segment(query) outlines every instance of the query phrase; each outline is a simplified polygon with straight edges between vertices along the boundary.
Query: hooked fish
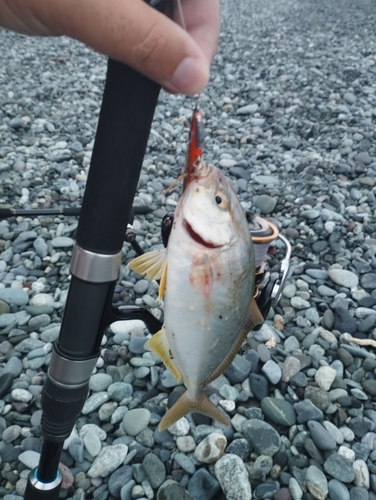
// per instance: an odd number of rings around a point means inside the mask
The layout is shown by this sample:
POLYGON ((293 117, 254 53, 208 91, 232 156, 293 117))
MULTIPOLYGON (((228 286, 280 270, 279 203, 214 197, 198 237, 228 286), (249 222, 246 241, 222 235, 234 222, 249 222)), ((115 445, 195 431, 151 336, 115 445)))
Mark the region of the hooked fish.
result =
POLYGON ((164 430, 190 411, 200 412, 225 425, 229 425, 228 417, 214 405, 203 391, 204 387, 223 373, 232 362, 248 332, 264 320, 254 300, 254 284, 255 270, 253 245, 246 217, 231 184, 217 168, 202 161, 200 141, 202 116, 196 110, 192 120, 190 145, 183 193, 176 207, 173 224, 166 249, 146 253, 133 260, 128 266, 136 273, 160 280, 159 298, 164 295, 164 325, 146 344, 146 348, 158 354, 177 381, 182 379, 187 390, 166 413, 159 424, 159 430, 164 430))

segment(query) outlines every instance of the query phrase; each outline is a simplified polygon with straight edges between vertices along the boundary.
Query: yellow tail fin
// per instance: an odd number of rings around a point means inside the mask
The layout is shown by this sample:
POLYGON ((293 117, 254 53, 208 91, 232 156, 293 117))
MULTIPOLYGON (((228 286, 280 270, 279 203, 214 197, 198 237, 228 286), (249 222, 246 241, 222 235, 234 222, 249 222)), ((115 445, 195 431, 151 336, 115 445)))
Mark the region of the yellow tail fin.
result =
POLYGON ((167 412, 162 419, 158 426, 159 431, 164 430, 170 426, 189 412, 199 412, 204 414, 224 425, 229 426, 230 422, 224 413, 214 405, 204 393, 199 394, 196 399, 189 399, 186 391, 171 408, 167 412))

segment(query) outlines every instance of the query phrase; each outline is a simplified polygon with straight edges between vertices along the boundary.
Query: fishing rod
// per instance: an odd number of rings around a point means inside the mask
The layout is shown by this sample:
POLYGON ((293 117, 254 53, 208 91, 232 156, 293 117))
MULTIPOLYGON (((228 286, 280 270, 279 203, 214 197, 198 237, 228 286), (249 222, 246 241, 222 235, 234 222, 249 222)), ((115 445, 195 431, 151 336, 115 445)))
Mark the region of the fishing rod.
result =
MULTIPOLYGON (((90 377, 99 357, 103 335, 111 323, 119 320, 142 319, 152 335, 161 329, 161 323, 147 310, 135 305, 115 310, 112 306, 113 292, 119 276, 124 236, 129 228, 128 224, 155 108, 161 86, 123 64, 110 59, 108 63, 106 81, 90 167, 77 230, 77 235, 70 268, 71 280, 59 336, 53 347, 52 355, 42 393, 42 417, 41 424, 43 443, 38 465, 29 474, 24 500, 58 500, 62 479, 59 464, 64 442, 70 435, 87 397, 90 377)), ((153 6, 163 11, 165 0, 152 0, 153 6)))
MULTIPOLYGON (((115 310, 112 306, 113 292, 120 273, 121 252, 153 117, 161 86, 123 64, 110 59, 108 63, 106 81, 90 167, 77 230, 77 235, 70 268, 71 280, 59 337, 54 344, 50 363, 42 394, 42 425, 43 443, 38 466, 32 470, 28 478, 24 500, 58 500, 62 477, 59 468, 59 462, 65 439, 69 437, 88 394, 89 379, 99 357, 102 338, 108 326, 119 319, 133 319, 141 316, 151 333, 158 331, 162 324, 149 312, 133 306, 129 309, 115 310)), ((153 0, 153 6, 163 11, 165 0, 153 0)))
MULTIPOLYGON (((0 220, 18 216, 25 217, 56 216, 79 216, 81 213, 81 207, 60 207, 62 208, 40 209, 24 209, 4 208, 0 208, 0 220)), ((145 215, 151 212, 152 208, 146 205, 134 205, 131 209, 128 219, 128 225, 124 237, 124 241, 128 242, 138 254, 143 252, 136 239, 137 234, 134 230, 132 225, 135 215, 145 215)))
MULTIPOLYGON (((30 209, 0 208, 0 220, 18 216, 25 217, 53 216, 79 216, 81 212, 81 206, 77 207, 64 207, 52 208, 30 209)), ((129 218, 130 222, 133 221, 133 215, 144 215, 149 213, 152 211, 151 207, 144 205, 133 205, 129 218)))

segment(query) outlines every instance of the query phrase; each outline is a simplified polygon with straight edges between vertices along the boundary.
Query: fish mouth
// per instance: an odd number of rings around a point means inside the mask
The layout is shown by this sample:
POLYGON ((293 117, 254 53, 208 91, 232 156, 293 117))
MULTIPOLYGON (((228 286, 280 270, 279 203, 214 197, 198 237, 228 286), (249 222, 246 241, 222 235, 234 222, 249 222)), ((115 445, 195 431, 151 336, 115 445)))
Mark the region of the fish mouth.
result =
POLYGON ((197 243, 207 248, 212 249, 218 248, 222 245, 216 245, 211 242, 204 240, 199 234, 195 232, 191 225, 188 223, 186 219, 184 219, 183 222, 183 226, 193 240, 197 243))

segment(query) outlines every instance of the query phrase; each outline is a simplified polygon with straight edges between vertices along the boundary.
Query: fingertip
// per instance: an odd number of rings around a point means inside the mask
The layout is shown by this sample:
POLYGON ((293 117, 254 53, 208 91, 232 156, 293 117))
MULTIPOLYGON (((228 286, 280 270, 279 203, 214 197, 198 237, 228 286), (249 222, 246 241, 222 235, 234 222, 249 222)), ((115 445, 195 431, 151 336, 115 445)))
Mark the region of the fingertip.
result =
POLYGON ((163 83, 164 87, 173 93, 182 93, 188 95, 193 95, 202 91, 208 83, 210 75, 209 65, 204 59, 191 57, 186 57, 178 66, 169 81, 163 83))

